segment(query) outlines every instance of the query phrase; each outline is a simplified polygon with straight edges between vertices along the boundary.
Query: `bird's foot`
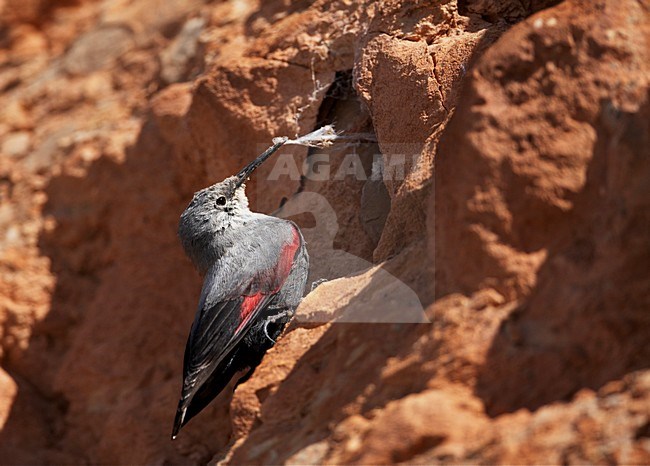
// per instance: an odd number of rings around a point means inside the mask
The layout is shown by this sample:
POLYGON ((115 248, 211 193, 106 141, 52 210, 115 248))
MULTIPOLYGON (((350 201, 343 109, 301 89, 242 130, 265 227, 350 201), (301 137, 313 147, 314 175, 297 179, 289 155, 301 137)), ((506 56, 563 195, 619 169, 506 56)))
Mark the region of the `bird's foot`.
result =
POLYGON ((265 336, 266 336, 274 345, 277 341, 270 337, 269 333, 268 332, 268 325, 277 321, 278 320, 291 314, 290 311, 284 311, 284 312, 268 318, 265 322, 263 328, 265 336))
POLYGON ((320 285, 328 281, 330 281, 324 278, 312 282, 310 292, 312 292, 320 285))

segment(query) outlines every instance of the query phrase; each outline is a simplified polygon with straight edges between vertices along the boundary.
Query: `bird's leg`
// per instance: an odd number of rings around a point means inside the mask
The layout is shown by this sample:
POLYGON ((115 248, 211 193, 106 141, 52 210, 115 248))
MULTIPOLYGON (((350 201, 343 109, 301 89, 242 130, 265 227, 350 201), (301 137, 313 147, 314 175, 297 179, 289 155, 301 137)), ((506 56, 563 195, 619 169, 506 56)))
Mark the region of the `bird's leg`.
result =
POLYGON ((311 283, 311 288, 310 292, 312 292, 320 285, 330 280, 323 278, 320 279, 315 281, 311 283))
POLYGON ((272 338, 270 336, 268 332, 268 328, 267 328, 270 323, 273 323, 280 319, 289 315, 290 317, 290 311, 287 310, 283 312, 274 316, 268 318, 264 323, 263 328, 265 336, 274 344, 277 342, 272 338))

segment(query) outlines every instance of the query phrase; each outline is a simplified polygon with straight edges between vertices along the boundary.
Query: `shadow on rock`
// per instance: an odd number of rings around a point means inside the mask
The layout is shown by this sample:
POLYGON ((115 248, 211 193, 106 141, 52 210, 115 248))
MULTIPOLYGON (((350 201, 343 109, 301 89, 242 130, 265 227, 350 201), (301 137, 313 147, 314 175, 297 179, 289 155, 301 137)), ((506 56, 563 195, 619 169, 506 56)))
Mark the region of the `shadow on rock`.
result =
POLYGON ((485 401, 487 412, 493 416, 523 408, 534 410, 552 401, 566 400, 582 388, 597 389, 610 380, 617 379, 632 371, 647 367, 650 360, 648 306, 650 302, 650 282, 646 267, 650 260, 650 193, 647 188, 650 166, 646 152, 650 144, 650 106, 647 100, 637 113, 627 113, 606 100, 602 107, 593 157, 588 167, 586 186, 576 199, 568 235, 558 239, 538 273, 537 285, 527 300, 504 321, 490 349, 475 392, 485 401))
POLYGON ((174 168, 169 152, 152 123, 145 124, 136 143, 128 150, 125 162, 116 162, 104 157, 92 164, 82 176, 63 175, 52 179, 46 190, 48 197, 45 214, 53 226, 42 233, 39 244, 42 254, 50 258, 56 285, 47 317, 34 327, 28 348, 21 354, 10 355, 7 368, 18 384, 18 396, 0 436, 2 460, 17 463, 184 463, 205 461, 226 444, 230 429, 227 403, 214 404, 209 414, 188 427, 184 438, 172 444, 169 434, 179 392, 183 349, 195 308, 195 298, 200 288, 200 278, 183 255, 176 238, 177 219, 190 194, 177 192, 174 168))

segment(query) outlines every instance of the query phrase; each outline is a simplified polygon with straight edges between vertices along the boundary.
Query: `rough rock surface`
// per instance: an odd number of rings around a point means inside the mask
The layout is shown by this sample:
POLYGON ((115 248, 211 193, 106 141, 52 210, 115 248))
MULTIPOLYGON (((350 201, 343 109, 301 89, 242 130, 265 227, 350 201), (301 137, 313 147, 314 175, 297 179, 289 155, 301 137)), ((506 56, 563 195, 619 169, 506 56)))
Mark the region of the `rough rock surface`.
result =
POLYGON ((597 463, 646 464, 650 462, 650 282, 647 271, 650 260, 650 91, 650 5, 644 1, 522 1, 444 0, 428 2, 320 0, 308 1, 95 0, 91 1, 5 0, 0 6, 0 462, 11 464, 398 463, 597 463), (175 233, 179 216, 193 192, 232 173, 267 146, 273 136, 302 134, 328 122, 364 141, 323 151, 292 147, 278 155, 286 164, 278 178, 273 165, 262 167, 248 186, 252 204, 259 210, 292 218, 303 227, 313 261, 311 280, 331 279, 308 294, 294 321, 248 382, 225 392, 171 442, 168 437, 179 391, 183 348, 202 281, 182 252, 175 233), (388 310, 376 324, 365 312, 388 310), (408 306, 420 319, 405 319, 408 306))

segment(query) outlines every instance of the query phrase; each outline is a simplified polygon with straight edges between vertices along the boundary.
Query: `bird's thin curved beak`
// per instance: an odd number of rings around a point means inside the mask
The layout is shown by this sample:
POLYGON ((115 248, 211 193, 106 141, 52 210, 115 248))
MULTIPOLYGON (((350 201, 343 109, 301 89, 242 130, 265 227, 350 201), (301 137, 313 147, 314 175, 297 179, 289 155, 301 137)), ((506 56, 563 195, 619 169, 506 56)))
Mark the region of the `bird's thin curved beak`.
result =
POLYGON ((270 147, 263 153, 245 167, 237 174, 238 180, 236 186, 238 188, 247 180, 253 171, 257 168, 265 161, 283 145, 287 142, 288 138, 286 137, 282 137, 280 138, 275 138, 273 141, 273 145, 270 147))

